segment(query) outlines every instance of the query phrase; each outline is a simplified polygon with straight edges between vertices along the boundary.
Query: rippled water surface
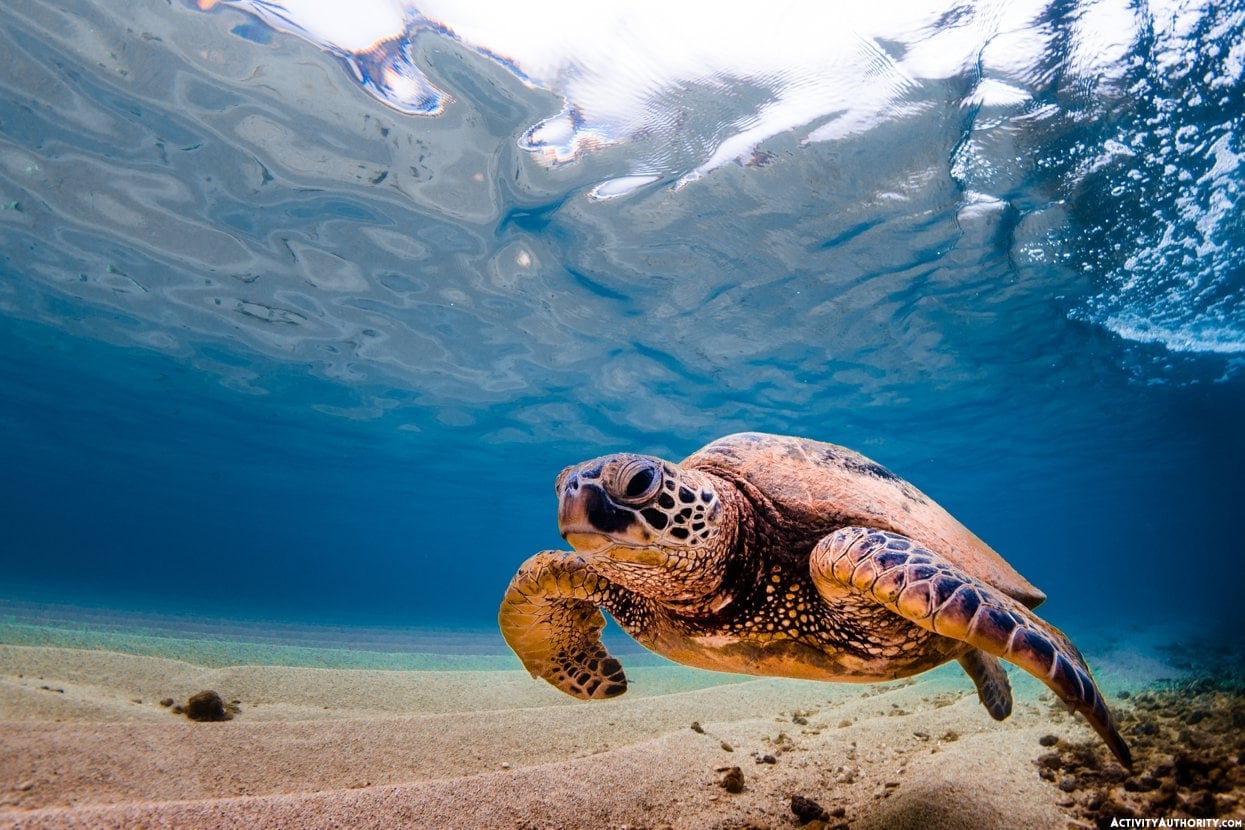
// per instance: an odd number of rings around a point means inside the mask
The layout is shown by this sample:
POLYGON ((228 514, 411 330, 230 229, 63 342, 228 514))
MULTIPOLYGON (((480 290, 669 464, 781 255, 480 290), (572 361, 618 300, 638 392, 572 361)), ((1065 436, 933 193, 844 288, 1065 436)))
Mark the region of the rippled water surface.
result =
POLYGON ((487 624, 516 564, 558 539, 551 482, 563 465, 619 448, 682 457, 712 438, 744 428, 807 435, 860 449, 929 492, 1049 594, 1052 620, 1224 616, 1239 592, 1227 574, 1245 551, 1239 532, 1245 391, 1245 5, 1235 3, 880 3, 848 13, 802 3, 732 15, 710 4, 564 9, 558 21, 519 3, 483 16, 463 3, 352 3, 345 20, 332 2, 45 3, 11 0, 0 23, 0 345, 1 595, 290 619, 487 624))

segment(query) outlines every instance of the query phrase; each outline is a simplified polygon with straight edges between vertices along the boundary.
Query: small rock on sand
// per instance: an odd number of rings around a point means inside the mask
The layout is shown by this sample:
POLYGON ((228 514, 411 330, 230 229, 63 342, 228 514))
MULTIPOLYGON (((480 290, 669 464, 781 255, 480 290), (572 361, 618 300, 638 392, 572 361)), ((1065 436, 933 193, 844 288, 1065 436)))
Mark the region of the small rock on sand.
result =
POLYGON ((232 715, 227 709, 219 694, 211 690, 205 690, 194 695, 189 698, 184 708, 184 712, 188 718, 197 721, 204 722, 223 721, 231 719, 232 715))
POLYGON ((798 794, 791 796, 790 805, 791 811, 801 823, 807 823, 819 819, 825 819, 829 817, 821 805, 812 799, 798 794))

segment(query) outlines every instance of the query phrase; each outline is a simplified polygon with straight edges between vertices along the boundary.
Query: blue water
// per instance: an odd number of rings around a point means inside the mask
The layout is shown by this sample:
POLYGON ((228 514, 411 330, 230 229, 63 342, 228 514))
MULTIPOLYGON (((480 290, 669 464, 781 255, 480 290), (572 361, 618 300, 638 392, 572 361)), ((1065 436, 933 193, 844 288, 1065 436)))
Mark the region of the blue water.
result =
MULTIPOLYGON (((295 622, 489 628, 510 575, 531 552, 559 545, 552 480, 564 465, 620 448, 681 458, 716 436, 744 429, 805 435, 854 447, 919 485, 1048 593, 1047 618, 1080 629, 1132 621, 1221 622, 1238 619, 1245 370, 1245 92, 1243 4, 1130 7, 1111 72, 1080 64, 1096 44, 1083 29, 1107 4, 1037 6, 1026 30, 1046 44, 1019 68, 989 49, 1018 31, 988 32, 961 68, 924 78, 903 63, 920 45, 875 37, 899 78, 855 128, 836 130, 834 98, 793 127, 739 140, 779 86, 759 77, 652 86, 652 130, 583 102, 574 152, 552 153, 542 138, 578 89, 556 89, 450 25, 425 27, 393 58, 451 96, 439 115, 413 115, 378 94, 372 75, 392 54, 351 55, 229 7, 209 12, 151 1, 122 12, 84 1, 6 3, 0 45, 9 62, 0 89, 0 599, 295 622), (734 141, 747 153, 714 163, 734 141)), ((851 77, 852 101, 874 99, 851 77)))

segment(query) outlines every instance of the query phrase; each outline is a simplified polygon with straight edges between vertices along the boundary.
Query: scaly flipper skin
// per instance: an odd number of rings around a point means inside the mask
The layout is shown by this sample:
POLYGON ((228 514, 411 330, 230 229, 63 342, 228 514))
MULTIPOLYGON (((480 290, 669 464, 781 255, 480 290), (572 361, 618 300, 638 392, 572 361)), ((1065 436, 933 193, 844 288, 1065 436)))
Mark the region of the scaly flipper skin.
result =
POLYGON ((599 607, 608 605, 611 587, 608 581, 593 572, 578 554, 544 550, 524 562, 511 582, 499 611, 499 625, 504 638, 533 677, 541 677, 563 692, 579 698, 607 698, 621 694, 627 689, 627 681, 620 663, 607 652, 599 637, 605 621, 599 607))
POLYGON ((960 664, 976 685, 980 701, 995 720, 1003 720, 1009 716, 1012 710, 1012 695, 1009 681, 997 658, 978 649, 974 648, 959 657, 960 664))
POLYGON ((813 581, 830 603, 846 589, 871 598, 898 615, 930 631, 962 642, 1014 663, 1042 680, 1070 707, 1083 714, 1122 764, 1131 768, 1131 756, 1080 653, 1062 633, 1015 600, 957 568, 946 559, 897 534, 860 527, 847 527, 830 534, 813 547, 810 564, 813 581))

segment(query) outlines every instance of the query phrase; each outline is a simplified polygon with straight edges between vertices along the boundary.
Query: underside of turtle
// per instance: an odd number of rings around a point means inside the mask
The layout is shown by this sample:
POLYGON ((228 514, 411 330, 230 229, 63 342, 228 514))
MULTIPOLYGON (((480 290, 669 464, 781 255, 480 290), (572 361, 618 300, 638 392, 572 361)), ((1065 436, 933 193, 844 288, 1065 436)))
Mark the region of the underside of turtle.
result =
POLYGON ((846 448, 802 438, 743 432, 717 440, 677 464, 648 456, 620 452, 566 468, 556 481, 559 527, 573 551, 542 551, 524 562, 511 582, 498 615, 502 633, 530 673, 579 698, 605 698, 626 691, 625 672, 599 641, 605 608, 638 643, 677 662, 711 670, 836 681, 870 682, 910 676, 954 659, 967 671, 989 713, 999 720, 1011 713, 1011 691, 999 657, 1035 675, 1089 722, 1120 761, 1129 766, 1131 758, 1082 656, 1063 634, 1031 611, 1045 598, 994 551, 919 490, 880 465, 846 448))

